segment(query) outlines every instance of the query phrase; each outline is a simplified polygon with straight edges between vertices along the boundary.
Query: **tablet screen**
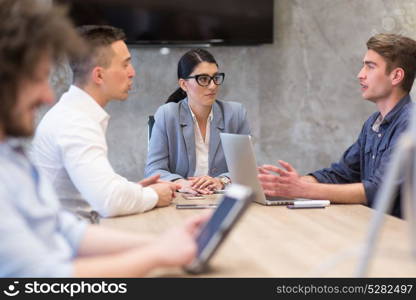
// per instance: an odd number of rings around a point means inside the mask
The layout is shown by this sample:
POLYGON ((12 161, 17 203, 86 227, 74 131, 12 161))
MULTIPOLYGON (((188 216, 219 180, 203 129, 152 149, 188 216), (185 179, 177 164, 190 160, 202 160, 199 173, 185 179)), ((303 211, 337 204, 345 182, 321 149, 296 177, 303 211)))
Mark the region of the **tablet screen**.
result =
POLYGON ((197 256, 200 256, 204 248, 205 248, 212 237, 218 230, 223 222, 223 221, 237 201, 237 200, 228 196, 225 196, 222 201, 219 207, 208 222, 204 227, 197 238, 197 245, 198 247, 197 256))
POLYGON ((253 194, 250 188, 235 184, 228 187, 217 208, 208 222, 204 225, 196 238, 197 250, 196 256, 192 262, 184 267, 187 272, 194 273, 201 273, 206 269, 208 262, 212 256, 216 251, 227 235, 244 212, 253 199, 253 194))

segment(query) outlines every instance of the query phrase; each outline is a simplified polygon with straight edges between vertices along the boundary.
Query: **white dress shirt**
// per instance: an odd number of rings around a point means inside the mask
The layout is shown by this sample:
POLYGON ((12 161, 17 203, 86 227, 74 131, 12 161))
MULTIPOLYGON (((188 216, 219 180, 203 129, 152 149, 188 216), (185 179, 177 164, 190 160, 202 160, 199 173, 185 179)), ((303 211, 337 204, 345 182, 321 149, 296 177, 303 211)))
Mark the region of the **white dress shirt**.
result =
POLYGON ((151 188, 142 186, 134 182, 130 182, 123 177, 115 173, 108 160, 107 151, 106 133, 109 117, 105 111, 91 96, 81 89, 73 85, 62 96, 58 103, 47 112, 37 128, 31 151, 33 161, 42 170, 52 183, 60 199, 65 207, 71 210, 85 210, 89 209, 84 200, 102 216, 106 217, 144 212, 153 208, 158 200, 158 194, 151 188))
POLYGON ((203 138, 201 133, 200 128, 195 115, 192 110, 190 106, 189 107, 193 119, 194 125, 195 139, 196 161, 194 177, 208 175, 209 167, 209 152, 210 130, 210 124, 213 117, 212 108, 207 120, 205 139, 203 138))

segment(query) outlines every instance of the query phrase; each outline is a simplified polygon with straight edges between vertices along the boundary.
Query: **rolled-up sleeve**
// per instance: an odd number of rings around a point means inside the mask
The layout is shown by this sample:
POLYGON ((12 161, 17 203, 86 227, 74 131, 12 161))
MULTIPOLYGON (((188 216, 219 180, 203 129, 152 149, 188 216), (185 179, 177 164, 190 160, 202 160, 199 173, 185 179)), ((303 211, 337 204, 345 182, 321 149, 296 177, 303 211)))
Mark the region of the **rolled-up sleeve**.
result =
POLYGON ((360 151, 361 135, 358 140, 346 150, 342 157, 338 163, 333 163, 330 168, 325 168, 314 172, 309 174, 316 178, 318 182, 323 183, 331 183, 338 184, 360 182, 360 151))
POLYGON ((86 222, 80 220, 75 216, 71 213, 64 210, 61 210, 58 215, 58 222, 59 230, 66 239, 68 243, 73 251, 73 253, 78 253, 79 248, 83 238, 85 234, 86 229, 88 225, 86 222))
MULTIPOLYGON (((408 109, 400 114, 398 118, 382 124, 383 128, 380 131, 374 132, 372 126, 375 116, 369 118, 365 123, 358 139, 344 154, 339 162, 332 164, 330 168, 322 169, 309 174, 315 177, 321 183, 332 183, 337 184, 356 183, 361 182, 364 187, 368 205, 373 207, 376 196, 386 174, 392 154, 395 150, 399 139, 402 134, 408 127, 409 114, 408 109)), ((403 182, 402 178, 397 181, 397 187, 403 182)))

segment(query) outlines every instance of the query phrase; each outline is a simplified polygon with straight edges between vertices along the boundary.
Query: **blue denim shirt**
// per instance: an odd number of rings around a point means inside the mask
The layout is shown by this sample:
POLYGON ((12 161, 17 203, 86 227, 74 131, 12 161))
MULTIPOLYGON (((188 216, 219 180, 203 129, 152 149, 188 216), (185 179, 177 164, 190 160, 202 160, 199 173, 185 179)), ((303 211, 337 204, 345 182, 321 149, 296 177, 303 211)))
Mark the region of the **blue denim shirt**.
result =
MULTIPOLYGON (((360 134, 356 142, 347 149, 338 163, 333 163, 330 168, 326 168, 310 173, 321 183, 333 183, 337 184, 354 183, 362 182, 364 186, 367 200, 369 206, 373 208, 376 193, 380 185, 386 170, 386 166, 389 160, 400 135, 406 130, 410 119, 412 104, 410 95, 407 95, 386 115, 379 128, 378 132, 373 130, 372 126, 379 116, 379 112, 373 113, 364 124, 360 134)), ((400 201, 400 193, 394 203, 392 214, 396 216, 401 216, 400 201)))
POLYGON ((12 139, 4 143, 0 142, 0 235, 1 239, 0 246, 0 277, 73 277, 73 259, 77 254, 80 243, 84 235, 87 225, 68 212, 63 210, 51 186, 26 157, 20 147, 12 139))

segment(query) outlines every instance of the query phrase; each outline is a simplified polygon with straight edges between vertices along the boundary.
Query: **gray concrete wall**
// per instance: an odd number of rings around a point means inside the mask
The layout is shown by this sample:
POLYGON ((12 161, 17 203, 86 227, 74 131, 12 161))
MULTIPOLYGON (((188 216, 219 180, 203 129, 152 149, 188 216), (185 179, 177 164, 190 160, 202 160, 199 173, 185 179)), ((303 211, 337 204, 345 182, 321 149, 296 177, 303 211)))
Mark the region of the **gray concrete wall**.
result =
MULTIPOLYGON (((369 37, 378 32, 391 32, 404 34, 416 39, 416 5, 414 0, 275 0, 275 40, 273 45, 246 47, 218 47, 209 49, 219 62, 220 69, 226 73, 226 80, 221 90, 219 99, 237 101, 244 104, 248 110, 259 163, 272 163, 279 159, 290 161, 301 173, 324 167, 337 160, 343 152, 356 138, 364 121, 375 110, 375 106, 361 98, 359 85, 356 76, 361 66, 362 58, 366 50, 365 44, 369 37)), ((173 90, 177 87, 176 70, 178 59, 188 48, 171 48, 169 55, 162 55, 159 48, 132 48, 131 52, 137 73, 136 82, 137 88, 127 101, 110 103, 106 109, 111 116, 108 132, 109 156, 114 169, 131 180, 139 180, 143 175, 147 150, 147 116, 153 114, 173 90)), ((60 66, 52 78, 58 96, 67 88, 70 81, 70 72, 66 66, 60 66)))

